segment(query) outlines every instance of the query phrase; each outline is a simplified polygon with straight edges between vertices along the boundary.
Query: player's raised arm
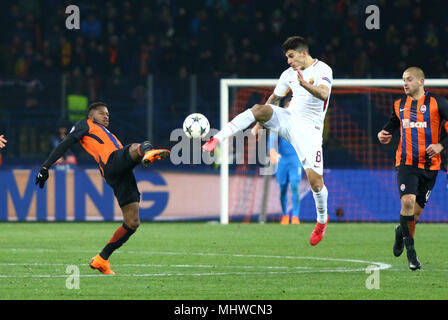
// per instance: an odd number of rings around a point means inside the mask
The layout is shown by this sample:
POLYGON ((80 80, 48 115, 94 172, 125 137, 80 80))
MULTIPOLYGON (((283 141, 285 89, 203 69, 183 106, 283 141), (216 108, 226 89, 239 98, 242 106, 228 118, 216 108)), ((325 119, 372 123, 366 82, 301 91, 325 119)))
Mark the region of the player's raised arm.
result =
POLYGON ((86 120, 81 120, 74 125, 70 132, 65 139, 58 144, 52 151, 42 166, 40 171, 36 177, 35 183, 40 185, 38 187, 43 188, 45 183, 49 176, 48 171, 51 166, 55 162, 62 156, 66 153, 69 148, 80 140, 81 137, 88 133, 88 126, 86 120))
POLYGON ((42 166, 41 169, 36 177, 35 183, 38 184, 40 188, 43 188, 45 183, 49 176, 48 171, 52 164, 57 161, 60 157, 64 155, 70 147, 78 141, 74 136, 68 135, 64 140, 60 142, 50 154, 42 166))
POLYGON ((297 70, 297 77, 300 84, 300 85, 315 97, 325 101, 328 98, 330 90, 329 87, 323 84, 319 84, 318 86, 314 86, 306 81, 303 77, 301 70, 297 70))

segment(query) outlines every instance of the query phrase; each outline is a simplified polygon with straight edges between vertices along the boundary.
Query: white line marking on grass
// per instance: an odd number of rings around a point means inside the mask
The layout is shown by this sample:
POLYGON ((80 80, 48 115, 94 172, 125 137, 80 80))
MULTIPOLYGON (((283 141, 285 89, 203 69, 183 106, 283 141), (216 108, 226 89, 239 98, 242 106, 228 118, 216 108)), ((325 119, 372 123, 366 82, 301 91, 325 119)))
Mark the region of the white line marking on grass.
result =
MULTIPOLYGON (((149 268, 197 268, 213 268, 217 272, 178 272, 117 274, 116 276, 123 277, 159 277, 182 276, 215 276, 238 275, 250 276, 251 275, 269 275, 288 274, 350 272, 365 272, 365 267, 352 268, 340 267, 332 267, 328 268, 322 267, 280 266, 258 265, 254 266, 246 265, 210 265, 200 264, 196 265, 186 264, 167 265, 161 264, 114 264, 114 268, 130 267, 134 268, 138 267, 149 268), (218 269, 256 269, 260 270, 267 269, 264 271, 249 271, 219 272, 218 269)), ((386 263, 369 261, 354 259, 295 256, 264 255, 252 254, 211 253, 197 252, 165 252, 143 251, 120 251, 116 254, 137 254, 160 255, 209 256, 224 256, 238 258, 282 259, 295 260, 310 260, 340 262, 370 265, 376 265, 379 270, 391 269, 391 265, 386 263)), ((74 253, 92 253, 95 251, 87 250, 67 250, 45 249, 9 248, 0 248, 0 251, 27 252, 40 253, 59 253, 63 252, 74 253)), ((28 263, 24 262, 20 263, 7 262, 5 263, 0 263, 0 266, 27 266, 31 267, 48 266, 65 266, 68 264, 58 263, 28 263)), ((18 275, 8 275, 2 274, 0 278, 57 278, 66 277, 66 275, 40 275, 36 274, 18 275)), ((101 274, 85 274, 80 277, 91 277, 106 276, 101 274)))
MULTIPOLYGON (((339 272, 344 272, 363 271, 366 269, 362 268, 363 269, 337 270, 311 270, 289 271, 278 271, 256 272, 219 272, 197 273, 172 273, 168 272, 162 273, 128 274, 116 274, 112 276, 117 277, 157 277, 176 276, 180 277, 191 276, 195 277, 206 276, 216 276, 239 275, 249 276, 254 275, 266 275, 293 274, 316 273, 339 272)), ((66 278, 68 275, 38 275, 30 274, 28 275, 0 275, 0 279, 3 278, 66 278)), ((94 274, 90 275, 86 274, 80 274, 79 277, 107 277, 111 275, 94 274)))
MULTIPOLYGON (((140 251, 129 251, 126 253, 137 254, 143 254, 166 255, 187 255, 210 256, 227 256, 249 258, 247 257, 254 258, 283 259, 290 259, 311 260, 330 261, 341 262, 345 262, 358 263, 370 265, 377 265, 380 270, 390 269, 391 265, 386 263, 370 261, 361 260, 353 259, 331 258, 316 257, 296 256, 288 256, 268 255, 246 254, 237 254, 215 253, 199 253, 167 252, 162 252, 140 251)), ((365 271, 364 267, 361 271, 365 271)))

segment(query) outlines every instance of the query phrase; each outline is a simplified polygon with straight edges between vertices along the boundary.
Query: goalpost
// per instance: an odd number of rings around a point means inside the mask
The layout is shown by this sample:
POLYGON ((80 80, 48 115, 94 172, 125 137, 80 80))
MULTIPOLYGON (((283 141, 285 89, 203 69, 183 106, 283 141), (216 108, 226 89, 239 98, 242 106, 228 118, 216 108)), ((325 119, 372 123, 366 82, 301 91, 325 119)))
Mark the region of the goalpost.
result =
MULTIPOLYGON (((370 90, 376 94, 380 93, 382 88, 391 95, 398 97, 404 94, 402 87, 403 81, 400 79, 334 79, 332 89, 332 95, 330 99, 329 112, 332 105, 331 102, 335 92, 339 89, 350 89, 346 92, 367 92, 370 90)), ((265 88, 267 94, 272 93, 278 79, 220 79, 220 129, 229 122, 231 111, 231 99, 230 97, 231 89, 246 88, 265 88)), ((230 179, 229 172, 229 145, 229 139, 225 139, 221 144, 220 187, 220 196, 221 200, 220 207, 220 224, 229 224, 229 183, 230 179)), ((448 88, 448 79, 425 79, 425 88, 448 88)), ((435 92, 444 95, 448 95, 448 89, 442 89, 445 91, 435 92)), ((389 101, 390 103, 389 111, 392 112, 392 106, 393 100, 389 101)), ((263 203, 261 207, 265 207, 267 203, 263 203)), ((247 108, 251 107, 251 105, 242 107, 247 108)), ((263 104, 266 100, 258 102, 263 104)), ((372 150, 366 150, 367 153, 372 150)))

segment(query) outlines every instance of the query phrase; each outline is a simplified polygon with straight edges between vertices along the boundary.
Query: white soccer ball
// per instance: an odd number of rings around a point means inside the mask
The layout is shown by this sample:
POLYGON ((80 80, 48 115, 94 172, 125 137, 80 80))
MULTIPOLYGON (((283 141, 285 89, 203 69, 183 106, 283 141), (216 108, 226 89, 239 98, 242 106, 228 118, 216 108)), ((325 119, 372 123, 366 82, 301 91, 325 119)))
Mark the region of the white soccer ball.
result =
POLYGON ((206 136, 210 129, 210 125, 208 119, 202 114, 198 113, 194 113, 187 116, 184 121, 183 125, 183 129, 188 138, 195 139, 200 139, 206 136))

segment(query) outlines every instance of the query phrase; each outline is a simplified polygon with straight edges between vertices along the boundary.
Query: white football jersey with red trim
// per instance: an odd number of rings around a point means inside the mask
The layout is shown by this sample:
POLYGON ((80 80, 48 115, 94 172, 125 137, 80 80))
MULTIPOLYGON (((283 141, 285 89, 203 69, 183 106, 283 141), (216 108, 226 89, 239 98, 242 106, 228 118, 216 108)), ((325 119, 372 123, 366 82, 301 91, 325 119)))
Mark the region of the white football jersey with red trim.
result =
POLYGON ((333 78, 332 69, 325 63, 316 59, 312 65, 305 69, 301 70, 303 77, 306 81, 314 86, 324 85, 328 87, 330 91, 328 98, 324 101, 314 96, 300 85, 297 76, 297 72, 291 67, 285 70, 281 75, 274 91, 275 95, 282 97, 286 96, 290 89, 292 92, 292 97, 288 110, 291 114, 300 118, 300 119, 319 127, 319 129, 323 130, 323 126, 326 112, 327 112, 333 78))

